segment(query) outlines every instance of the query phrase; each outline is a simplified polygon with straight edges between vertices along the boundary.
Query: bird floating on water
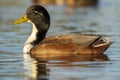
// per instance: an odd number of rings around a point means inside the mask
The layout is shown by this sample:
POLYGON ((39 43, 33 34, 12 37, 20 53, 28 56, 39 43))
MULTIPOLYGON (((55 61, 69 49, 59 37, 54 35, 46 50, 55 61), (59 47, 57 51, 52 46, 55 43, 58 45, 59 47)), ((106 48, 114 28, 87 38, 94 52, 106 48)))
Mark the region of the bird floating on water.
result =
POLYGON ((30 22, 32 25, 32 32, 28 39, 27 40, 24 45, 23 51, 24 53, 28 53, 33 56, 42 56, 47 57, 52 56, 50 57, 60 56, 69 55, 82 54, 89 55, 96 54, 100 54, 104 53, 104 52, 111 44, 111 40, 106 37, 100 35, 82 34, 63 34, 57 35, 46 37, 46 34, 50 26, 50 18, 49 14, 45 8, 39 5, 31 5, 26 11, 26 12, 23 17, 15 21, 14 24, 19 24, 25 22, 30 22))

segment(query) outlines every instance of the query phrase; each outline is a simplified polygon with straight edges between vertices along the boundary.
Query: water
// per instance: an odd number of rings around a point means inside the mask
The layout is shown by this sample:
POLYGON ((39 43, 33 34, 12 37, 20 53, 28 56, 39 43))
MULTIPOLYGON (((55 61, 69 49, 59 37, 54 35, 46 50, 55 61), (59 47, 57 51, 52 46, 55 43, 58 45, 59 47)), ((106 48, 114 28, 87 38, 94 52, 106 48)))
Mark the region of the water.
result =
POLYGON ((120 36, 120 28, 119 30, 120 22, 120 9, 119 11, 120 4, 119 6, 120 2, 119 0, 101 0, 100 3, 99 7, 95 8, 79 8, 75 9, 71 12, 68 13, 67 10, 68 10, 65 6, 61 7, 57 6, 46 6, 46 7, 50 14, 51 18, 51 26, 47 34, 48 36, 50 35, 68 33, 83 33, 98 34, 105 35, 111 39, 113 41, 115 41, 111 46, 105 53, 105 55, 93 56, 77 56, 71 57, 71 56, 53 59, 48 59, 50 60, 44 61, 47 59, 42 59, 42 61, 36 61, 28 56, 27 57, 23 57, 22 50, 23 44, 27 38, 31 31, 31 25, 29 24, 13 25, 12 22, 17 19, 23 15, 26 9, 30 4, 29 0, 22 1, 24 0, 1 0, 0 3, 0 80, 33 80, 37 79, 46 80, 119 80, 120 72, 120 53, 119 55, 120 49, 120 40, 119 42, 120 36))

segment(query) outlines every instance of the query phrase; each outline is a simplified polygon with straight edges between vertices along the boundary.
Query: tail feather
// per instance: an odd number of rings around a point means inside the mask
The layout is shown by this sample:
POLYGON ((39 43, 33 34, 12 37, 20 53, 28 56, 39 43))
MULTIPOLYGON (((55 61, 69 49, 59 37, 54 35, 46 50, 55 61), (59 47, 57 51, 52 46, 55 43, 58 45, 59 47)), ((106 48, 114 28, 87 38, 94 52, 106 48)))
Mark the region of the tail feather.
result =
POLYGON ((100 37, 96 40, 94 40, 96 41, 92 43, 93 48, 94 47, 98 47, 107 45, 111 43, 110 39, 109 39, 106 37, 100 37))

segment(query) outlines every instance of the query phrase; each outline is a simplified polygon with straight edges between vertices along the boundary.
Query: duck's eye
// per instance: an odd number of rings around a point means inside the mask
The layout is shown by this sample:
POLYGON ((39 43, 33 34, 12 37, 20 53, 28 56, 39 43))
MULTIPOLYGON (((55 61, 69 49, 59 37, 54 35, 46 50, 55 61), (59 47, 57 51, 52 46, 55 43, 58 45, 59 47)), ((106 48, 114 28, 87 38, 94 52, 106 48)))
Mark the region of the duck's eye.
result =
POLYGON ((39 12, 37 11, 33 11, 34 14, 39 14, 39 12))

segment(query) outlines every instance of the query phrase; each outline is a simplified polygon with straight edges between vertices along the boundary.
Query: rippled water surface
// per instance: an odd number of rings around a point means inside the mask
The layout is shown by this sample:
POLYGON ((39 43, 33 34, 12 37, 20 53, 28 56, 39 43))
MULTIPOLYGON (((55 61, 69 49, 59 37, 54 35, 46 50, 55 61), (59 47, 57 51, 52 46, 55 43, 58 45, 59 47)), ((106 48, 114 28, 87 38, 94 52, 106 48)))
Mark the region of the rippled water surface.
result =
POLYGON ((17 19, 23 15, 26 9, 30 4, 30 0, 1 0, 0 3, 0 80, 33 80, 37 79, 42 80, 119 80, 120 78, 120 43, 119 38, 120 40, 120 8, 119 10, 120 4, 119 6, 120 2, 119 0, 100 0, 100 4, 98 7, 94 8, 77 8, 72 10, 68 12, 68 8, 64 6, 46 6, 46 8, 49 12, 51 17, 51 26, 47 34, 48 36, 50 35, 68 33, 83 33, 98 34, 105 35, 110 38, 114 42, 111 46, 105 53, 105 55, 87 56, 66 56, 61 58, 51 59, 45 61, 45 59, 42 59, 42 61, 36 61, 32 59, 27 55, 23 57, 22 50, 23 45, 24 43, 31 31, 31 25, 26 23, 25 24, 17 25, 13 25, 12 22, 17 19))

